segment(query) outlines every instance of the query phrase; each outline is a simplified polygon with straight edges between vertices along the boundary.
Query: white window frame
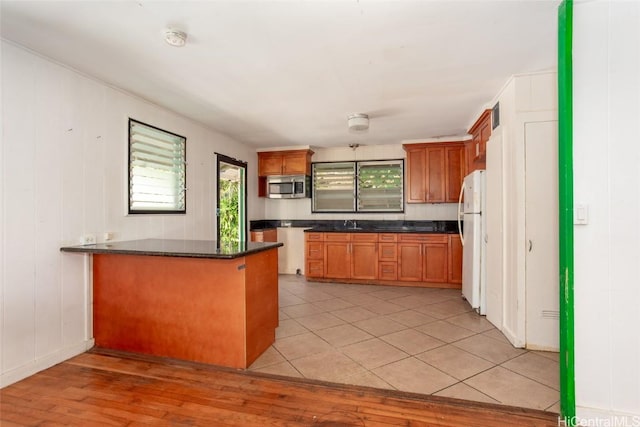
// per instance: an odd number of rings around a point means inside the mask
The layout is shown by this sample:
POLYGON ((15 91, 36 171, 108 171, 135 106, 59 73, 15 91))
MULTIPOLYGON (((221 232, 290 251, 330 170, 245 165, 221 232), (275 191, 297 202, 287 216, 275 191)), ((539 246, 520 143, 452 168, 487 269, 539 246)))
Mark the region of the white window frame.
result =
POLYGON ((128 214, 186 214, 186 138, 182 136, 136 120, 129 117, 128 139, 128 214))

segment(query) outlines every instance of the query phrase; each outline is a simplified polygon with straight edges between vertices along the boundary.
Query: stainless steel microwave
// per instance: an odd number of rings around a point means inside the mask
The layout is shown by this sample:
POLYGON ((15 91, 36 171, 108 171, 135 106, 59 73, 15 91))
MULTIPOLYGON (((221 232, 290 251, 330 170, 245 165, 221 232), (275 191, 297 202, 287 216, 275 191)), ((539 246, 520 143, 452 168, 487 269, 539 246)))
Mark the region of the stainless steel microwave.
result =
POLYGON ((267 197, 272 198, 301 198, 310 197, 310 177, 303 175, 290 175, 288 176, 271 176, 267 178, 267 197))

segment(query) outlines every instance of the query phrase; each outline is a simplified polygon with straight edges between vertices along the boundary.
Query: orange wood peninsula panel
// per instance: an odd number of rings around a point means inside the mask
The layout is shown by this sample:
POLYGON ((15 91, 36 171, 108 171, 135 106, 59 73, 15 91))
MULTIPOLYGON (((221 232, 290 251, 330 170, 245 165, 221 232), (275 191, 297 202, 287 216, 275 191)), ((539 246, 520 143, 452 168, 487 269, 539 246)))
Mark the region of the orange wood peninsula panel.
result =
POLYGON ((274 342, 278 320, 277 249, 269 250, 233 259, 222 259, 112 254, 93 254, 94 305, 94 334, 96 346, 245 369, 274 342))

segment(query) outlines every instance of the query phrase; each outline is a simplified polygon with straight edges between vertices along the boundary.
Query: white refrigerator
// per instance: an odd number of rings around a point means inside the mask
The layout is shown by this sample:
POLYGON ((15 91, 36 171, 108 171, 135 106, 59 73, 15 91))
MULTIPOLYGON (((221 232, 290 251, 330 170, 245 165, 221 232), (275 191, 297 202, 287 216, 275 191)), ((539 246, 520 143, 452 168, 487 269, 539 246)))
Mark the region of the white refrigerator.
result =
POLYGON ((486 314, 486 262, 485 258, 486 248, 486 243, 484 239, 486 225, 485 206, 485 170, 476 170, 464 178, 464 183, 461 190, 458 214, 463 223, 459 228, 463 246, 462 294, 472 307, 482 315, 486 314))

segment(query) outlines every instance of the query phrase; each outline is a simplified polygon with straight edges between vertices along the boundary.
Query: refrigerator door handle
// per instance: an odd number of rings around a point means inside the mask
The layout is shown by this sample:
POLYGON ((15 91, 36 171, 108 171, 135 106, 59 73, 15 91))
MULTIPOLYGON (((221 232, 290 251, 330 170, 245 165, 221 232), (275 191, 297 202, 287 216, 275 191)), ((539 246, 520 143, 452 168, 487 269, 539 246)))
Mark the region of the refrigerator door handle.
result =
POLYGON ((528 240, 528 251, 531 252, 532 250, 532 240, 528 240))
POLYGON ((460 192, 459 196, 458 209, 458 229, 462 245, 463 247, 464 245, 464 239, 462 231, 461 223, 461 219, 462 211, 461 213, 462 207, 462 199, 464 192, 464 181, 463 183, 460 192))

